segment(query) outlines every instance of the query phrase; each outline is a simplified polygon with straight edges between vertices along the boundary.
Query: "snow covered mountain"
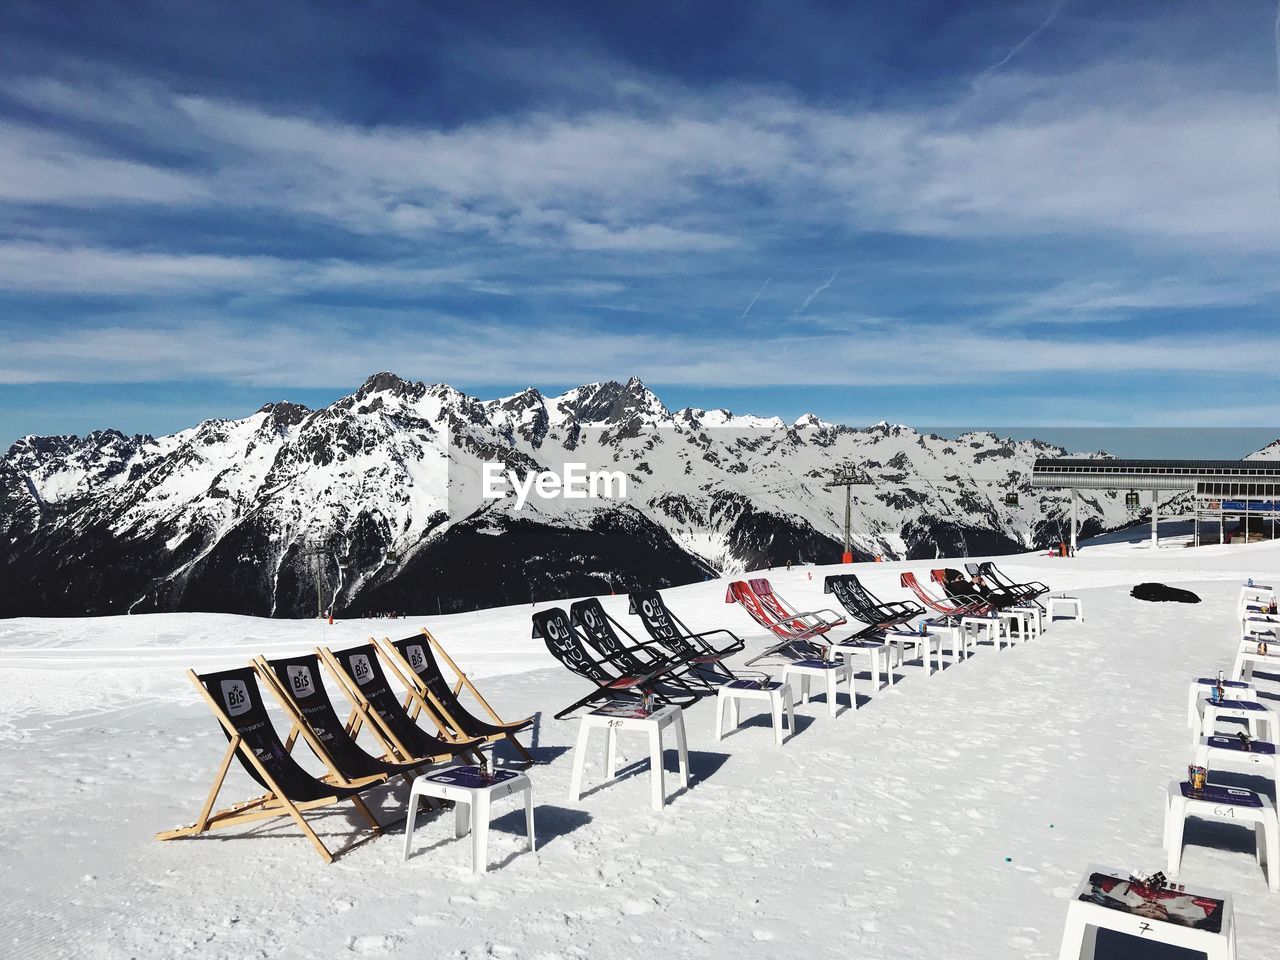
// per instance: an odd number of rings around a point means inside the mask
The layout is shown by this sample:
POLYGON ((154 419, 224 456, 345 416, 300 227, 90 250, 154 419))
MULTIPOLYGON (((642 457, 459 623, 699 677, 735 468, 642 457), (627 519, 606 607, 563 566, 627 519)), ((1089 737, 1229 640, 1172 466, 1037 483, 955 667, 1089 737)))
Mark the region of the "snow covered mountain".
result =
MULTIPOLYGON (((860 428, 832 425, 808 414, 795 422, 687 408, 672 412, 638 380, 589 384, 550 398, 531 388, 512 397, 482 402, 445 385, 428 385, 380 372, 352 395, 316 411, 291 403, 270 404, 243 420, 211 420, 168 437, 126 436, 110 429, 81 437, 26 437, 0 459, 0 535, 6 543, 0 616, 194 610, 297 616, 324 609, 442 611, 701 580, 714 572, 839 557, 844 510, 843 491, 823 488, 837 466, 856 463, 874 482, 854 488, 852 539, 857 555, 896 558, 993 554, 1058 542, 1065 524, 1066 497, 1028 484, 1034 458, 1066 454, 1060 447, 975 432, 950 440, 886 423, 860 428), (628 476, 628 498, 532 503, 517 511, 512 499, 483 501, 475 496, 482 463, 499 463, 521 477, 573 461, 628 476)), ((1123 499, 1104 492, 1082 502, 1086 536, 1125 523, 1123 499)))

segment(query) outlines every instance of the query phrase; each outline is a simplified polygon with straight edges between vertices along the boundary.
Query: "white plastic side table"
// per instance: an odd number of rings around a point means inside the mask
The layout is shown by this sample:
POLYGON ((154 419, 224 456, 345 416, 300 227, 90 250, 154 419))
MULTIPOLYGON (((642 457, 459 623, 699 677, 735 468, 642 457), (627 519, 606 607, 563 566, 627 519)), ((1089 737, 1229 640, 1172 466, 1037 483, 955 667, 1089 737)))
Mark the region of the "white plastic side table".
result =
MULTIPOLYGON (((1202 677, 1190 682, 1188 693, 1188 712, 1187 727, 1194 730, 1201 722, 1201 717, 1198 704, 1200 698, 1209 696, 1217 682, 1217 678, 1206 678, 1202 677)), ((1224 679, 1224 690, 1229 698, 1246 699, 1251 698, 1256 700, 1256 693, 1250 684, 1243 681, 1228 680, 1224 679), (1248 695, 1252 691, 1252 698, 1248 695)))
POLYGON ((1252 680, 1255 669, 1259 668, 1268 673, 1280 673, 1280 644, 1268 642, 1266 654, 1257 653, 1256 644, 1242 644, 1236 655, 1231 672, 1231 679, 1248 682, 1252 680))
POLYGON ((1209 785, 1200 791, 1192 791, 1188 782, 1173 781, 1168 787, 1164 831, 1164 845, 1168 852, 1167 876, 1176 877, 1180 871, 1186 818, 1193 817, 1243 824, 1253 824, 1256 844, 1255 860, 1264 868, 1269 889, 1273 892, 1280 892, 1280 830, 1275 809, 1268 797, 1246 789, 1209 785))
MULTIPOLYGON (((970 616, 962 617, 960 621, 960 629, 965 632, 973 631, 975 644, 981 642, 985 639, 998 649, 1000 649, 1002 640, 1006 639, 1001 618, 991 614, 982 616, 970 616)), ((1008 639, 1009 645, 1012 645, 1012 640, 1008 639)))
POLYGON ((850 662, 846 659, 839 661, 829 661, 818 659, 806 659, 788 663, 783 667, 782 681, 789 684, 794 677, 800 681, 800 703, 805 704, 809 703, 811 680, 819 680, 824 684, 829 716, 834 717, 838 714, 837 685, 844 681, 849 690, 851 706, 856 706, 852 684, 852 670, 850 662))
MULTIPOLYGON (((888 644, 876 641, 860 640, 833 644, 831 650, 844 658, 849 665, 851 673, 853 657, 860 654, 866 654, 870 662, 870 671, 873 693, 890 683, 891 661, 891 648, 888 644), (879 681, 883 675, 884 683, 879 681)), ((852 677, 850 681, 852 689, 852 677)))
POLYGON ((769 704, 776 745, 780 746, 784 743, 783 730, 783 716, 785 711, 786 727, 793 734, 795 730, 794 713, 791 686, 787 683, 770 680, 762 686, 756 681, 743 679, 723 684, 717 689, 717 703, 715 737, 717 741, 723 740, 724 734, 738 728, 740 721, 739 703, 743 700, 763 700, 769 704), (725 724, 726 713, 732 719, 725 724))
POLYGON ((1084 622, 1083 605, 1081 598, 1062 595, 1048 597, 1047 619, 1050 624, 1055 623, 1059 615, 1058 608, 1064 608, 1061 615, 1064 620, 1074 620, 1080 622, 1084 622))
POLYGON ((1255 699, 1242 699, 1228 699, 1218 703, 1205 699, 1199 701, 1198 708, 1202 718, 1201 724, 1194 731, 1193 746, 1197 744, 1201 735, 1215 735, 1217 720, 1226 718, 1247 721, 1249 735, 1256 737, 1263 736, 1259 728, 1261 723, 1267 726, 1267 735, 1273 742, 1280 734, 1280 714, 1255 699))
POLYGON ((463 838, 469 831, 472 836, 472 868, 474 873, 487 872, 487 848, 492 800, 523 792, 524 797, 529 850, 534 852, 536 844, 531 783, 525 773, 509 770, 494 770, 486 777, 479 766, 461 766, 420 775, 413 782, 409 798, 404 840, 403 858, 407 860, 410 853, 419 799, 424 796, 453 801, 455 805, 455 838, 463 838))
POLYGON ((1093 960, 1097 930, 1106 929, 1149 941, 1167 944, 1205 953, 1208 960, 1237 960, 1233 905, 1230 894, 1203 888, 1192 890, 1182 888, 1177 895, 1219 901, 1222 913, 1216 930, 1199 929, 1124 909, 1121 900, 1114 901, 1115 906, 1107 906, 1090 898, 1093 888, 1090 876, 1099 875, 1120 881, 1114 889, 1118 895, 1127 875, 1124 871, 1094 865, 1086 874, 1069 903, 1066 922, 1058 960, 1093 960))
POLYGON ((1280 796, 1280 756, 1275 743, 1255 739, 1246 747, 1237 737, 1209 736, 1201 738, 1195 753, 1195 763, 1211 770, 1227 766, 1233 766, 1246 772, 1265 776, 1272 780, 1274 789, 1280 796))
POLYGON ((1016 637, 1016 642, 1023 643, 1029 641, 1035 617, 1028 610, 1017 608, 1005 608, 997 611, 997 616, 1001 624, 1001 630, 1012 645, 1015 640, 1015 634, 1014 627, 1017 626, 1016 637))
POLYGON ((923 634, 916 632, 892 632, 885 635, 885 640, 896 648, 896 656, 898 663, 902 663, 907 659, 906 648, 910 647, 912 651, 912 659, 919 656, 927 677, 931 674, 930 664, 931 652, 938 671, 942 670, 942 636, 934 631, 923 634))
POLYGON ((645 733, 649 739, 650 759, 651 805, 655 811, 661 811, 665 804, 665 782, 663 734, 667 727, 673 727, 677 746, 680 782, 686 789, 689 784, 688 750, 682 710, 678 706, 668 705, 645 715, 637 701, 614 701, 582 716, 575 750, 569 798, 576 802, 581 799, 583 774, 589 737, 592 729, 603 728, 607 733, 606 758, 608 780, 615 779, 617 770, 617 737, 619 733, 633 731, 645 733))

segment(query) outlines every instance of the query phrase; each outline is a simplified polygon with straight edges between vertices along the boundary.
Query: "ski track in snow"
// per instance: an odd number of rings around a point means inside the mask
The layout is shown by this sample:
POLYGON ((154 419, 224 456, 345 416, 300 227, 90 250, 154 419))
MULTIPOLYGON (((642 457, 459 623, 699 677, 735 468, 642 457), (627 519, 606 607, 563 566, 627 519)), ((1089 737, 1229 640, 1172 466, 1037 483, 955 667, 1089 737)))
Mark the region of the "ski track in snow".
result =
MULTIPOLYGON (((566 800, 576 723, 549 718, 586 689, 529 638, 528 606, 441 617, 336 624, 183 614, 77 620, 0 620, 1 782, 0 954, 37 957, 596 957, 768 957, 951 958, 1056 957, 1068 896, 1090 863, 1161 870, 1162 794, 1191 758, 1184 711, 1188 679, 1228 667, 1235 640, 1234 601, 1241 579, 1280 574, 1277 545, 1145 551, 1123 544, 1082 550, 1078 559, 1004 558, 1002 568, 1084 597, 1086 623, 1058 622, 1040 641, 999 651, 983 645, 973 660, 927 678, 909 663, 891 688, 873 692, 865 670, 856 682, 858 706, 831 720, 821 699, 797 708, 800 732, 778 750, 762 720, 744 706, 745 727, 719 744, 712 740, 713 702, 686 710, 693 783, 660 814, 649 811, 646 749, 640 738, 621 738, 621 779, 602 788, 603 736, 593 741, 582 802, 566 800), (423 813, 410 862, 402 863, 400 826, 325 867, 293 825, 283 821, 161 845, 153 833, 195 819, 226 741, 182 673, 242 664, 251 653, 275 654, 361 640, 372 632, 402 634, 429 625, 505 716, 541 713, 535 743, 543 764, 533 770, 540 850, 525 852, 522 809, 508 799, 495 808, 488 875, 471 877, 469 843, 453 841, 451 818, 423 813), (1126 594, 1140 579, 1183 583, 1204 597, 1198 606, 1140 603, 1126 594)), ((1234 892, 1242 958, 1267 956, 1280 934, 1280 914, 1252 857, 1252 836, 1241 829, 1190 827, 1181 881, 1234 892)), ((697 629, 723 625, 761 642, 715 581, 668 591, 670 604, 697 629)), ((820 585, 829 568, 764 572, 801 610, 832 605, 820 585)), ((332 848, 355 836, 354 810, 342 803, 309 818, 332 848)), ((884 599, 902 599, 896 575, 935 564, 905 563, 856 567, 884 599)), ((373 794, 383 821, 397 820, 408 789, 399 783, 373 794)), ((259 792, 236 768, 220 800, 239 801, 259 792)), ((625 597, 605 598, 605 605, 626 625, 625 597)), ((1237 775, 1215 772, 1214 779, 1259 785, 1237 775)))

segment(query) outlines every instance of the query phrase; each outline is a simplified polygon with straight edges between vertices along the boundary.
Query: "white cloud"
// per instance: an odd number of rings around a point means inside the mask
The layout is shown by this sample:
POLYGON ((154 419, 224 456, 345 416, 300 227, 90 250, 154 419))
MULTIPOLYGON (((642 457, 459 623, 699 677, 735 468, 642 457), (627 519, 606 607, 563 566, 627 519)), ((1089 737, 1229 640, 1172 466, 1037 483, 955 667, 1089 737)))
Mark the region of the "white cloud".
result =
POLYGON ((356 383, 374 370, 392 368, 410 376, 467 382, 526 382, 532 369, 541 383, 576 383, 637 374, 650 383, 725 386, 794 384, 799 363, 806 383, 816 385, 1009 384, 1051 375, 1232 372, 1232 376, 1270 376, 1280 344, 1280 335, 1254 337, 1245 352, 1235 342, 1212 336, 1077 339, 1021 336, 983 337, 942 326, 922 329, 867 328, 855 338, 828 334, 755 336, 750 351, 726 352, 723 337, 588 331, 574 325, 522 329, 517 337, 507 324, 426 313, 406 321, 367 311, 360 320, 338 320, 317 311, 307 319, 263 327, 249 321, 234 323, 195 316, 169 324, 106 326, 66 334, 41 331, 11 332, 0 366, 0 383, 81 382, 143 382, 159 380, 212 379, 262 385, 311 386, 356 383))
POLYGON ((137 201, 279 210, 294 216, 321 217, 361 233, 478 234, 526 246, 642 252, 717 252, 740 243, 744 190, 756 215, 785 223, 956 237, 1103 236, 1224 249, 1260 249, 1277 241, 1274 104, 1268 94, 1190 88, 1169 69, 1138 64, 1086 69, 1058 78, 1050 91, 1042 79, 1009 73, 993 77, 983 92, 984 115, 958 126, 944 106, 892 111, 822 109, 787 96, 735 90, 663 91, 665 101, 571 115, 532 113, 444 130, 389 126, 361 127, 324 117, 280 114, 241 104, 166 93, 134 83, 84 92, 43 82, 18 85, 14 94, 34 108, 119 131, 124 116, 132 139, 159 152, 177 148, 196 161, 179 173, 121 158, 90 140, 48 136, 14 127, 0 156, 10 198, 69 204, 137 201))

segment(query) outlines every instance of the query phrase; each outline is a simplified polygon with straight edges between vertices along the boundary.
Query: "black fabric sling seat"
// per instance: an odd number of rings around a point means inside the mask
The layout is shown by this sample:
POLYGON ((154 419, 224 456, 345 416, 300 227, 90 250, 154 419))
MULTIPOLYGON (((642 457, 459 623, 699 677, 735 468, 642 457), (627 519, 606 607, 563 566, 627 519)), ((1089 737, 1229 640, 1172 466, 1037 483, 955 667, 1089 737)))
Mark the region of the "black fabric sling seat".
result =
POLYGON ((430 645, 424 636, 417 635, 391 643, 427 690, 434 696, 448 714, 443 720, 452 720, 459 728, 456 732, 468 737, 487 738, 522 731, 532 726, 533 718, 518 722, 497 724, 476 717, 468 711, 459 700, 440 669, 430 645))
POLYGON ((913 602, 895 601, 887 604, 871 594, 855 575, 851 574, 827 575, 824 584, 824 592, 834 594, 841 605, 855 618, 874 625, 879 624, 895 625, 904 622, 924 613, 924 608, 913 602))
POLYGON ((667 665, 672 661, 657 657, 648 651, 644 651, 649 660, 642 659, 635 651, 643 648, 636 645, 629 647, 618 635, 598 599, 590 598, 573 603, 570 608, 570 620, 583 630, 588 640, 607 661, 628 672, 642 673, 667 665))
POLYGON ((604 688, 614 688, 625 690, 635 685, 637 677, 613 675, 589 656, 571 623, 569 616, 562 608, 554 607, 532 614, 534 635, 542 638, 551 654, 572 671, 604 688))
POLYGON ((712 663, 731 653, 739 652, 744 646, 743 641, 731 632, 723 629, 709 631, 705 634, 693 634, 672 614, 657 590, 633 592, 629 597, 629 613, 639 616, 645 629, 654 640, 670 649, 676 655, 696 663, 712 663), (724 634, 732 640, 724 649, 715 649, 705 637, 724 634))
MULTIPOLYGON (((244 754, 247 749, 262 765, 287 799, 297 804, 331 798, 345 798, 359 794, 360 788, 338 786, 320 781, 302 767, 285 748, 268 715, 258 687, 256 674, 252 666, 200 675, 199 680, 226 716, 242 740, 236 755, 245 771, 266 790, 275 792, 244 754)), ((230 742, 232 736, 223 728, 224 733, 230 742)))
POLYGON ((314 653, 268 661, 270 667, 292 700, 305 722, 344 777, 353 780, 381 775, 394 776, 415 768, 416 764, 387 762, 366 752, 350 735, 337 713, 322 679, 318 657, 314 653))
POLYGON ((396 694, 389 685, 374 646, 368 644, 333 652, 336 660, 395 738, 417 757, 452 755, 465 752, 478 745, 476 741, 465 743, 449 743, 425 731, 410 717, 396 694))

